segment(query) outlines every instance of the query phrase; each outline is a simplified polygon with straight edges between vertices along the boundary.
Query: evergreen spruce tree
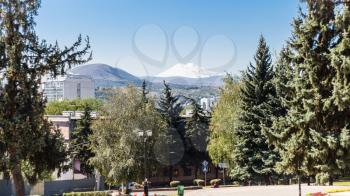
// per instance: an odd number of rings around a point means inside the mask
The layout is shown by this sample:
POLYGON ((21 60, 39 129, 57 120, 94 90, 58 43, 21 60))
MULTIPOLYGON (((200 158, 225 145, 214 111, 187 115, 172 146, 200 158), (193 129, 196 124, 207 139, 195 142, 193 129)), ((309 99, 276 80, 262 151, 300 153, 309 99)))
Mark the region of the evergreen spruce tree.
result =
POLYGON ((169 127, 172 128, 177 129, 179 124, 180 118, 180 113, 182 109, 177 97, 176 97, 172 94, 170 86, 164 81, 163 82, 164 85, 163 94, 160 99, 159 106, 159 110, 161 114, 166 121, 169 127))
POLYGON ((300 176, 321 174, 320 177, 328 176, 331 185, 333 177, 346 167, 346 163, 344 157, 348 151, 348 141, 344 142, 349 135, 347 129, 348 119, 348 110, 342 110, 337 98, 340 87, 345 82, 344 78, 337 80, 338 76, 343 75, 338 71, 343 67, 346 71, 346 66, 341 66, 343 57, 339 54, 346 50, 341 43, 346 43, 346 40, 340 32, 347 32, 349 29, 340 25, 342 18, 347 18, 346 5, 342 15, 335 21, 336 2, 331 0, 317 1, 306 1, 307 5, 307 14, 301 13, 299 17, 294 20, 294 29, 292 37, 288 43, 288 47, 290 52, 287 58, 290 64, 290 70, 291 80, 286 83, 285 93, 287 96, 283 97, 282 101, 288 109, 287 116, 275 119, 273 124, 273 128, 270 132, 276 139, 275 145, 280 149, 282 160, 278 167, 286 173, 297 174, 299 181, 299 195, 301 195, 300 176))
POLYGON ((59 130, 54 129, 44 116, 45 99, 39 89, 41 83, 41 79, 44 74, 50 74, 55 77, 59 74, 63 74, 66 68, 86 62, 85 55, 88 54, 89 43, 80 51, 79 48, 82 44, 81 36, 71 47, 65 47, 62 51, 57 44, 53 45, 48 44, 44 41, 40 41, 36 34, 34 28, 35 24, 34 19, 40 6, 40 0, 23 0, 19 1, 7 0, 0 0, 1 13, 0 24, 1 33, 0 36, 0 80, 5 81, 2 88, 0 98, 0 159, 2 172, 9 172, 14 182, 16 196, 22 196, 25 194, 23 173, 29 182, 34 183, 55 169, 60 167, 66 160, 66 156, 62 138, 59 130))
POLYGON ((198 169, 201 164, 202 160, 207 160, 209 156, 208 155, 207 150, 206 152, 209 136, 209 118, 204 112, 199 104, 193 99, 191 99, 192 112, 192 116, 188 118, 186 122, 185 129, 186 154, 192 157, 188 158, 195 167, 195 178, 197 178, 198 169))
MULTIPOLYGON (((163 119, 166 123, 168 128, 164 132, 161 139, 165 142, 162 144, 162 148, 168 152, 161 154, 166 154, 168 161, 166 161, 169 168, 168 172, 169 180, 172 181, 173 174, 173 164, 182 158, 184 153, 184 134, 180 130, 180 125, 181 121, 180 114, 182 107, 178 100, 178 98, 172 95, 171 89, 168 84, 164 81, 163 83, 164 85, 163 94, 160 99, 159 106, 159 111, 163 119)), ((160 157, 161 161, 165 159, 160 157)))
POLYGON ((141 88, 142 92, 142 99, 144 103, 147 103, 148 101, 147 95, 149 92, 147 90, 147 85, 145 80, 143 80, 141 88))
POLYGON ((267 145, 267 138, 262 134, 261 123, 270 117, 261 107, 265 103, 269 101, 271 95, 274 94, 274 88, 272 83, 273 77, 273 68, 271 64, 271 57, 268 46, 266 44, 265 39, 261 36, 256 54, 254 58, 256 65, 250 64, 242 79, 241 98, 241 112, 239 122, 239 126, 235 131, 237 139, 234 149, 234 167, 231 172, 232 176, 244 182, 249 182, 253 181, 258 182, 264 181, 266 184, 270 184, 272 181, 271 177, 275 174, 274 166, 278 155, 272 146, 267 145))
POLYGON ((72 161, 77 160, 81 161, 80 162, 80 172, 85 175, 89 177, 91 177, 94 173, 94 169, 89 163, 89 159, 94 156, 94 153, 91 151, 89 138, 93 131, 91 125, 92 127, 91 109, 89 106, 85 106, 84 113, 82 117, 78 122, 77 126, 74 130, 72 134, 71 147, 71 151, 72 161))

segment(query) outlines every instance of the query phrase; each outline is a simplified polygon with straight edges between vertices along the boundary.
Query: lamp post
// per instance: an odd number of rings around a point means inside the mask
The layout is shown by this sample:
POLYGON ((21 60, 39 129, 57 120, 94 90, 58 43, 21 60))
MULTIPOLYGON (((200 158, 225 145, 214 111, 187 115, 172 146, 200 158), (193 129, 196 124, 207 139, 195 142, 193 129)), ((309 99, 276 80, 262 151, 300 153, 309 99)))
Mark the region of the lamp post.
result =
POLYGON ((138 136, 142 138, 143 139, 144 147, 144 179, 148 178, 147 177, 146 172, 147 172, 146 161, 147 163, 146 150, 146 146, 147 138, 152 136, 152 130, 138 130, 138 136))

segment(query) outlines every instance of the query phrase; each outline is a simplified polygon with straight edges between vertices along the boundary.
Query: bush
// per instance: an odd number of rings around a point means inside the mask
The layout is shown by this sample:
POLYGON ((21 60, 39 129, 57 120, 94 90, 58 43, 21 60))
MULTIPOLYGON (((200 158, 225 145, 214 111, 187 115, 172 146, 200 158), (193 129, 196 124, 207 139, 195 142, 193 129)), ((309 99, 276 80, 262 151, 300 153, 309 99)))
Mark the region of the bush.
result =
POLYGON ((327 181, 328 183, 329 178, 329 174, 325 173, 318 173, 315 178, 316 178, 316 184, 321 185, 326 185, 327 181))
POLYGON ((210 180, 210 183, 212 186, 216 184, 220 185, 221 181, 221 179, 214 179, 210 180))
POLYGON ((179 181, 171 181, 170 183, 170 187, 178 187, 176 186, 180 185, 181 182, 179 181))
POLYGON ((108 196, 108 192, 106 191, 96 191, 92 192, 75 192, 67 193, 63 193, 63 196, 108 196))
POLYGON ((199 186, 204 186, 205 184, 204 180, 200 179, 194 179, 193 182, 194 185, 199 186))

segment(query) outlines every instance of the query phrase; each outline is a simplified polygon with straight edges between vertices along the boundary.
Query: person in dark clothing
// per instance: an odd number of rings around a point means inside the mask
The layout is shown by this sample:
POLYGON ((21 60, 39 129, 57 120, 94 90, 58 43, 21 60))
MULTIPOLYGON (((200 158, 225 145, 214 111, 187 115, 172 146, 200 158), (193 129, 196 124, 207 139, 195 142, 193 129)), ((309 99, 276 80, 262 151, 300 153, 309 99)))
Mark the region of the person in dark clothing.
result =
POLYGON ((148 192, 149 188, 149 182, 147 178, 146 177, 143 183, 144 190, 144 194, 145 196, 149 196, 148 192))

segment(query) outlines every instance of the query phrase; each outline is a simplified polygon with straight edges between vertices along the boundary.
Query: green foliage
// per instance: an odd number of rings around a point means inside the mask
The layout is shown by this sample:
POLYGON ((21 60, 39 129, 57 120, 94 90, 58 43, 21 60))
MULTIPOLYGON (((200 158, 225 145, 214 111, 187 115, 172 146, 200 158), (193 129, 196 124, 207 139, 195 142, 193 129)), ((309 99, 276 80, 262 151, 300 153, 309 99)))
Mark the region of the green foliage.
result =
POLYGON ((212 186, 218 184, 216 185, 220 185, 222 181, 221 179, 213 179, 209 181, 211 182, 210 183, 212 186))
POLYGON ((272 177, 277 174, 274 169, 275 164, 278 159, 278 154, 274 147, 268 144, 267 139, 262 131, 261 124, 271 118, 271 116, 269 112, 263 108, 264 104, 270 101, 275 94, 275 90, 272 82, 273 80, 273 69, 271 63, 271 57, 269 49, 263 37, 261 37, 259 41, 258 48, 254 57, 255 65, 251 64, 243 75, 241 93, 240 92, 241 106, 239 120, 239 126, 234 130, 236 140, 233 147, 233 166, 230 174, 236 179, 245 182, 253 180, 258 181, 265 181, 266 185, 270 183, 272 177))
POLYGON ((90 158, 94 156, 94 154, 91 150, 90 146, 91 146, 89 139, 90 135, 92 135, 93 131, 91 127, 92 123, 91 113, 91 109, 89 105, 86 105, 84 109, 84 114, 78 122, 77 126, 72 133, 70 148, 71 157, 72 161, 77 160, 79 160, 81 164, 80 167, 80 172, 88 176, 92 176, 94 172, 94 168, 88 162, 90 158))
POLYGON ((287 75, 291 78, 283 85, 285 94, 281 99, 288 112, 285 116, 274 119, 268 138, 279 148, 282 160, 278 165, 280 171, 299 175, 314 175, 319 173, 328 174, 330 178, 346 169, 349 162, 349 120, 350 109, 347 102, 349 95, 348 69, 349 65, 346 59, 349 58, 348 36, 349 28, 349 7, 333 1, 307 1, 307 13, 301 13, 299 17, 295 19, 293 25, 294 29, 292 37, 287 46, 283 59, 287 66, 287 75))
POLYGON ((49 44, 44 40, 40 40, 35 33, 35 23, 34 19, 38 12, 40 5, 40 1, 36 0, 10 1, 0 0, 1 14, 0 31, 2 32, 0 36, 0 63, 1 81, 8 81, 0 87, 0 160, 1 170, 6 172, 10 171, 16 190, 16 195, 20 196, 24 195, 24 182, 22 174, 22 167, 26 167, 24 171, 28 180, 33 183, 42 178, 48 171, 52 171, 61 167, 65 161, 65 149, 63 145, 63 140, 58 130, 53 130, 53 128, 44 116, 45 100, 40 90, 41 80, 44 74, 49 74, 54 77, 64 73, 67 68, 87 62, 92 56, 85 58, 89 53, 90 44, 87 38, 86 45, 81 48, 84 43, 81 37, 70 47, 60 48, 57 43, 53 45, 49 44))
POLYGON ((172 166, 182 160, 185 151, 184 146, 184 135, 183 131, 180 127, 181 122, 180 113, 182 110, 182 106, 177 97, 173 95, 170 87, 165 81, 163 82, 164 86, 163 93, 160 99, 158 106, 158 110, 163 120, 166 124, 166 128, 159 136, 157 146, 155 152, 157 155, 157 160, 163 164, 169 166, 169 170, 168 172, 170 182, 172 179, 172 166))
POLYGON ((102 107, 103 103, 102 100, 89 98, 90 99, 79 99, 71 100, 53 101, 46 104, 45 113, 49 115, 61 115, 63 111, 84 111, 84 109, 88 106, 90 107, 92 111, 97 111, 102 107))
POLYGON ((171 181, 169 185, 171 186, 169 187, 176 187, 180 185, 182 183, 179 181, 171 181))
POLYGON ((194 185, 199 186, 204 186, 205 184, 204 180, 200 179, 194 179, 193 182, 194 185))
POLYGON ((176 97, 172 94, 170 86, 164 81, 164 85, 163 94, 160 99, 159 104, 159 111, 164 119, 168 125, 169 128, 172 128, 177 129, 179 125, 180 117, 179 115, 182 109, 181 105, 178 101, 178 98, 176 97))
POLYGON ((206 151, 209 134, 208 131, 209 127, 209 121, 208 117, 203 111, 200 105, 197 104, 195 100, 191 100, 192 110, 192 116, 187 119, 185 127, 186 132, 185 133, 185 137, 188 138, 188 147, 192 149, 193 151, 204 152, 206 151))
POLYGON ((328 173, 318 173, 318 175, 317 173, 315 177, 316 181, 316 184, 319 185, 326 185, 326 184, 329 180, 330 177, 328 173))
POLYGON ((63 193, 63 196, 106 196, 110 195, 108 193, 108 191, 94 191, 92 192, 75 192, 67 193, 63 193))
MULTIPOLYGON (((187 119, 186 120, 185 130, 184 141, 186 148, 186 152, 184 159, 186 162, 196 166, 195 168, 198 170, 198 166, 201 165, 202 160, 207 160, 209 157, 207 151, 206 151, 209 138, 209 116, 205 114, 199 104, 195 100, 191 99, 192 116, 187 119)), ((195 177, 197 177, 197 171, 195 173, 195 177)))
POLYGON ((234 82, 233 78, 229 75, 227 75, 224 80, 224 86, 220 91, 218 103, 214 107, 210 124, 210 138, 207 149, 208 149, 209 155, 214 164, 217 164, 221 162, 226 161, 230 163, 231 166, 233 156, 232 152, 233 146, 235 143, 235 136, 234 131, 237 126, 238 116, 240 108, 240 100, 239 96, 240 90, 240 83, 234 82))
MULTIPOLYGON (((144 174, 143 155, 144 152, 143 139, 138 136, 138 130, 152 130, 153 134, 147 141, 146 147, 153 150, 153 146, 160 132, 166 128, 165 124, 155 107, 155 103, 153 98, 148 98, 147 104, 143 101, 141 92, 134 87, 130 86, 124 89, 120 89, 116 90, 115 96, 110 98, 101 110, 100 117, 93 124, 94 131, 90 138, 92 152, 96 155, 90 159, 90 163, 106 178, 107 183, 114 184, 126 183, 130 180, 136 181, 142 179, 144 174)), ((148 152, 147 156, 149 161, 155 160, 154 155, 148 152)), ((156 167, 157 163, 152 163, 152 166, 156 167)))

